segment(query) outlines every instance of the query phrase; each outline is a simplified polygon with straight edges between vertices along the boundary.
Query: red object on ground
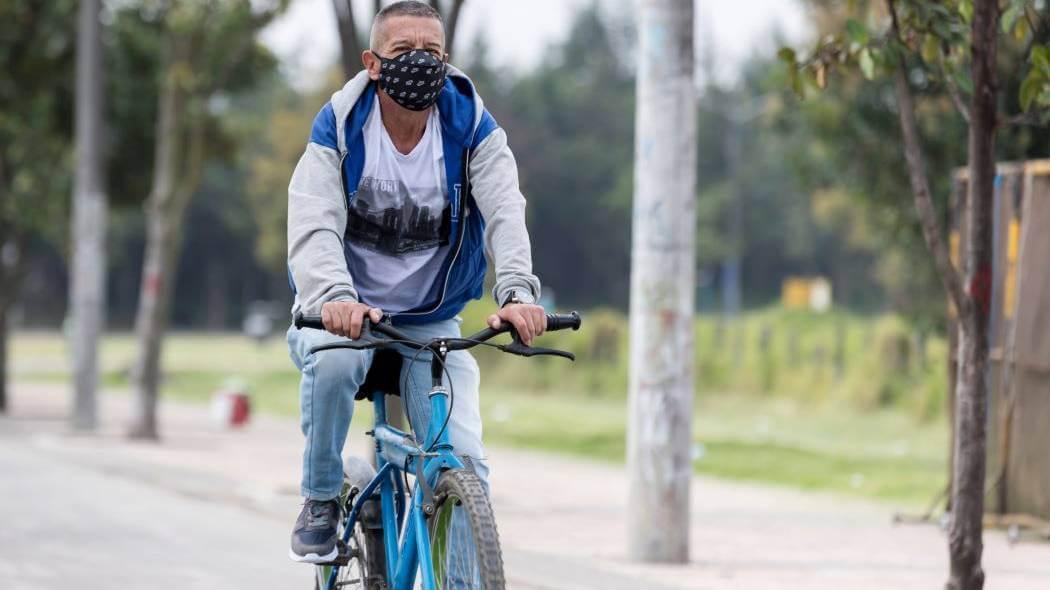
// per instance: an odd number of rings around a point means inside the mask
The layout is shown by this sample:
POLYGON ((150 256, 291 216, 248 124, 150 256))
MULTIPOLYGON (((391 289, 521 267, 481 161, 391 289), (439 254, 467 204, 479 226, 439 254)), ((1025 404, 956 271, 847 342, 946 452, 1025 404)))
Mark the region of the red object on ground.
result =
POLYGON ((231 400, 231 409, 229 415, 229 425, 237 427, 242 426, 248 422, 250 415, 250 401, 248 395, 243 393, 235 393, 230 394, 231 400))
POLYGON ((249 422, 251 411, 250 395, 241 388, 218 390, 212 397, 211 410, 211 417, 214 424, 221 428, 236 428, 244 426, 249 422))

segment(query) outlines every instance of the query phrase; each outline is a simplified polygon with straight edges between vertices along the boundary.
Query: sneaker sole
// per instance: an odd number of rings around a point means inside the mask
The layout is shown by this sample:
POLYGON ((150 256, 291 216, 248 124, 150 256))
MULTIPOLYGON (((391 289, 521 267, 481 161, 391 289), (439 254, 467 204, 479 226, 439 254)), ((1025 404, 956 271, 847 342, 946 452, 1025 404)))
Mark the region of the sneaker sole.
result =
POLYGON ((338 556, 338 545, 328 554, 324 555, 320 555, 316 553, 308 553, 305 555, 298 555, 291 549, 289 549, 289 556, 292 561, 303 563, 320 564, 329 563, 335 560, 338 556))

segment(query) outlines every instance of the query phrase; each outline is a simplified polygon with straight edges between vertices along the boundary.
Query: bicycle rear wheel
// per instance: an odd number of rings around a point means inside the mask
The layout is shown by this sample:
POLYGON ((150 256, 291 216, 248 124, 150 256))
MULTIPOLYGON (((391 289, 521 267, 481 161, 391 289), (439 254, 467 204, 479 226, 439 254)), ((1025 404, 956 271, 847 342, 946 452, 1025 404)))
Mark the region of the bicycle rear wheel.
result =
POLYGON ((437 502, 435 513, 428 522, 433 568, 438 588, 445 590, 503 590, 505 586, 502 557, 495 521, 488 497, 480 480, 473 472, 458 469, 443 472, 434 489, 437 502))
MULTIPOLYGON (((388 587, 386 579, 386 562, 382 528, 380 522, 380 507, 377 499, 370 499, 363 505, 354 529, 345 548, 341 549, 339 561, 346 561, 339 568, 335 581, 334 590, 386 590, 388 587)), ((329 564, 315 566, 315 590, 325 590, 334 565, 329 564)), ((347 505, 344 511, 349 512, 350 485, 346 485, 340 500, 347 505)))
MULTIPOLYGON (((339 567, 334 586, 335 590, 351 589, 356 590, 387 590, 385 571, 385 557, 383 550, 382 531, 369 530, 358 524, 354 533, 350 538, 347 548, 350 557, 346 564, 339 567)), ((315 590, 325 590, 333 565, 317 565, 315 569, 315 590)))

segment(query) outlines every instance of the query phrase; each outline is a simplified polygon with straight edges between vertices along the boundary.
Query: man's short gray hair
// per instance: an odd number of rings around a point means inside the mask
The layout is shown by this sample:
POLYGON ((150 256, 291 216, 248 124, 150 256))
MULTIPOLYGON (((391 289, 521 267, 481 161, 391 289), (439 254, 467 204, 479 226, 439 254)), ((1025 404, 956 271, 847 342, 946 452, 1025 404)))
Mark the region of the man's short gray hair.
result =
POLYGON ((391 17, 400 16, 410 16, 426 18, 433 18, 444 24, 441 14, 433 7, 429 4, 415 0, 402 0, 389 5, 379 11, 376 15, 373 21, 370 34, 370 41, 369 48, 374 51, 377 50, 377 32, 382 22, 391 17))

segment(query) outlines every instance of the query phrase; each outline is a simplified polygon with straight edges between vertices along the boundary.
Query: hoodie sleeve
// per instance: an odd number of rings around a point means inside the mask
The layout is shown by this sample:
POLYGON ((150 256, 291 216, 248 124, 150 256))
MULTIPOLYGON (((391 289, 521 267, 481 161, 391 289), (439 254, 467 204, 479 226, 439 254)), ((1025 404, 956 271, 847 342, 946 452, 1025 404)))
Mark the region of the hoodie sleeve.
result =
POLYGON ((485 248, 487 256, 495 268, 496 279, 493 294, 498 304, 505 302, 513 290, 537 300, 540 296, 540 281, 532 272, 531 246, 526 226, 525 208, 526 202, 519 188, 518 171, 515 159, 507 143, 506 133, 500 128, 495 128, 477 147, 472 157, 469 169, 473 196, 485 222, 485 248))
POLYGON ((332 301, 356 301, 358 297, 347 267, 343 246, 343 236, 347 221, 347 212, 341 177, 340 158, 336 143, 335 118, 330 103, 321 110, 315 120, 310 140, 292 175, 289 187, 287 236, 289 269, 301 310, 308 315, 319 314, 322 303, 332 301))

